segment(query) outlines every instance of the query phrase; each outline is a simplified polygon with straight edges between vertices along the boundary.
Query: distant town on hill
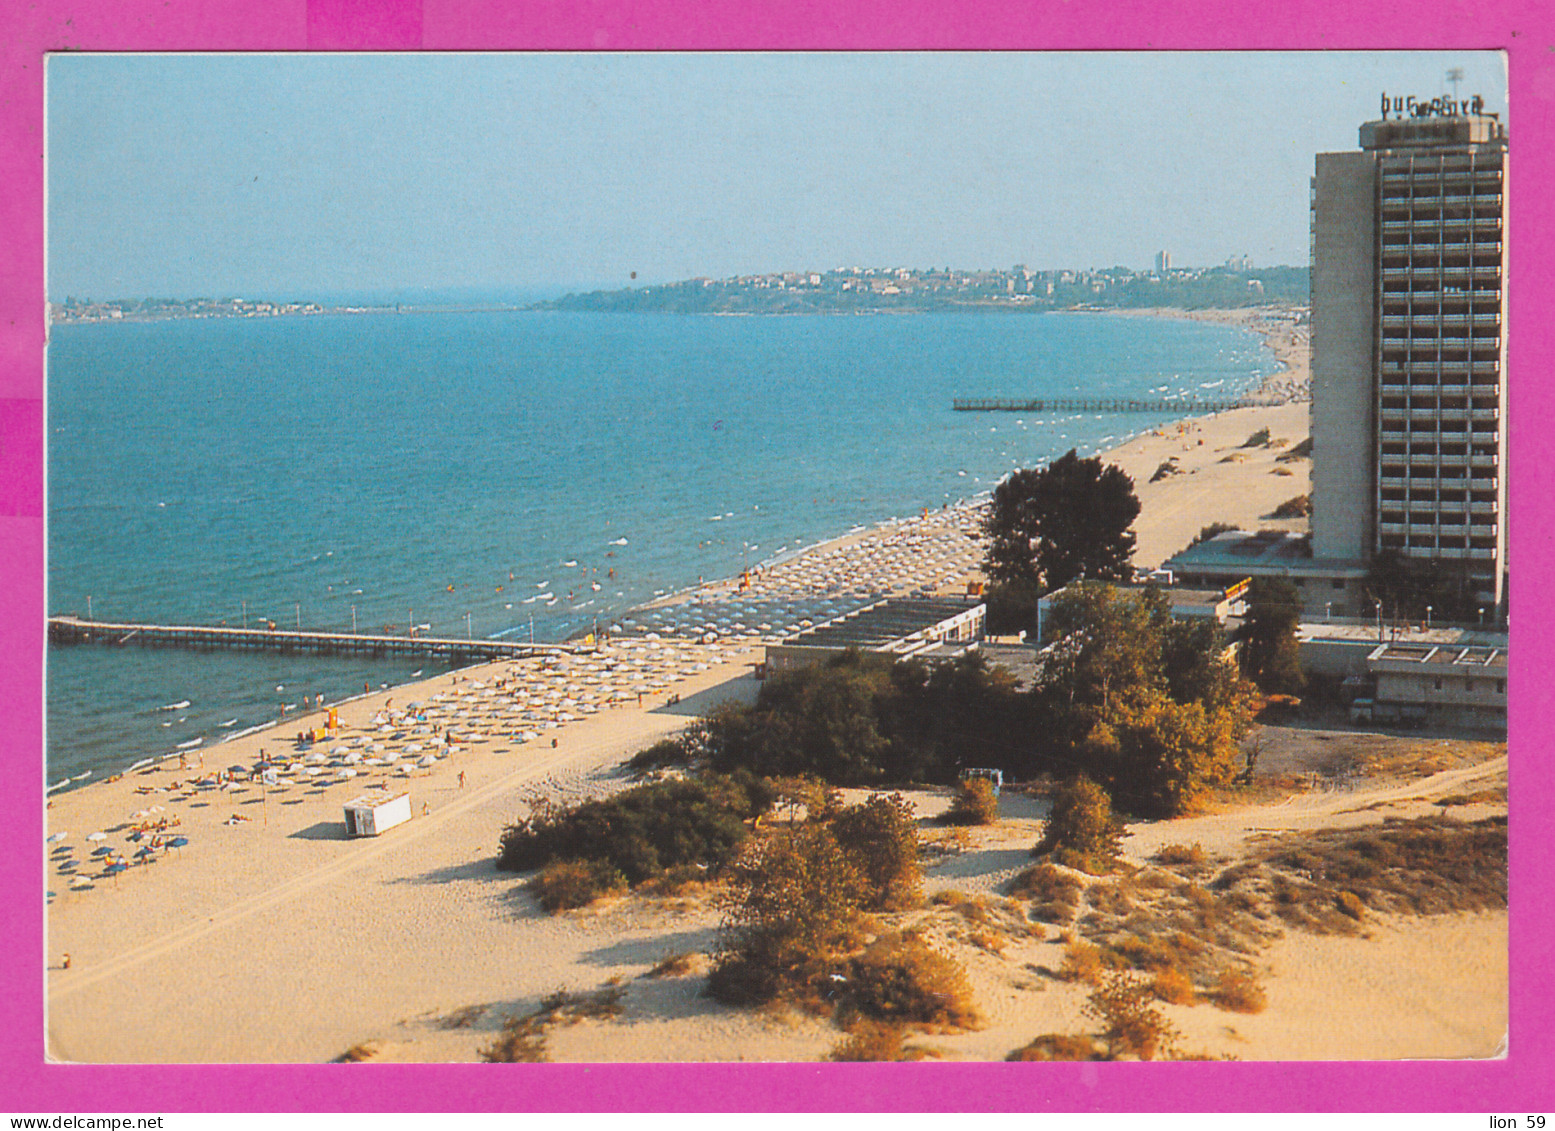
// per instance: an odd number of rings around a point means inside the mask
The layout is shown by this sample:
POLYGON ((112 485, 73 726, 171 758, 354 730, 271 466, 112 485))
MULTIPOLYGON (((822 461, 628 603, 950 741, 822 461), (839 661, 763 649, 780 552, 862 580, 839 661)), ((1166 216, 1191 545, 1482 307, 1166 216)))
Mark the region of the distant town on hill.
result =
POLYGON ((1077 308, 1229 308, 1280 303, 1305 304, 1309 297, 1309 270, 1305 267, 1270 267, 1254 271, 1245 260, 1234 260, 1220 268, 1177 268, 1142 273, 1123 267, 1094 270, 1032 270, 1020 265, 1007 270, 845 268, 821 272, 785 272, 717 280, 700 278, 670 284, 578 294, 536 304, 533 308, 572 311, 653 312, 717 314, 818 314, 971 310, 1038 311, 1077 308))
POLYGON ((1007 269, 976 270, 895 268, 842 268, 821 272, 781 272, 717 280, 701 278, 644 287, 573 294, 530 304, 507 302, 434 302, 325 304, 307 301, 272 301, 238 298, 148 298, 104 300, 70 297, 48 306, 53 324, 225 317, 259 318, 323 314, 461 310, 535 310, 769 315, 899 313, 966 310, 1016 312, 1084 308, 1139 308, 1222 309, 1271 304, 1305 305, 1309 297, 1309 270, 1305 267, 1276 266, 1254 270, 1244 258, 1214 268, 1167 268, 1142 273, 1122 266, 1096 270, 1033 270, 1020 265, 1007 269))

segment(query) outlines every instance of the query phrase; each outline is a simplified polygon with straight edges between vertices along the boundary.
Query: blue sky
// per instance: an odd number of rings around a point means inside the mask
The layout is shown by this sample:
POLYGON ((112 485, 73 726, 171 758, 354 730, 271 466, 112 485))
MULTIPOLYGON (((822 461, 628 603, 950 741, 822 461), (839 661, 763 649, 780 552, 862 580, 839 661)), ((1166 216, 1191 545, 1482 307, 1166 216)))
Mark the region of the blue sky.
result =
POLYGON ((1209 265, 1246 253, 1258 264, 1306 263, 1308 187, 1315 152, 1354 148, 1359 123, 1377 116, 1381 93, 1439 95, 1448 67, 1463 67, 1462 93, 1483 93, 1488 109, 1505 113, 1504 64, 1497 53, 1035 53, 784 54, 52 55, 47 66, 49 297, 232 296, 283 298, 358 293, 518 291, 633 285, 690 277, 851 266, 1146 267, 1161 248, 1179 265, 1209 265))

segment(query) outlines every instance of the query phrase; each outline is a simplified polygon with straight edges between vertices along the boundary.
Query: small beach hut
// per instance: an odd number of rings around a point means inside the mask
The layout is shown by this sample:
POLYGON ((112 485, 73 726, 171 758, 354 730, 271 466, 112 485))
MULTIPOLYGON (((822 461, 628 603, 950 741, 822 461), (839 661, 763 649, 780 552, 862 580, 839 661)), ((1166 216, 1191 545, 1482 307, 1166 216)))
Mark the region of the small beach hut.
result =
POLYGON ((344 804, 344 816, 347 834, 352 837, 375 836, 396 825, 411 820, 411 810, 408 792, 391 795, 385 792, 374 792, 360 796, 344 804))

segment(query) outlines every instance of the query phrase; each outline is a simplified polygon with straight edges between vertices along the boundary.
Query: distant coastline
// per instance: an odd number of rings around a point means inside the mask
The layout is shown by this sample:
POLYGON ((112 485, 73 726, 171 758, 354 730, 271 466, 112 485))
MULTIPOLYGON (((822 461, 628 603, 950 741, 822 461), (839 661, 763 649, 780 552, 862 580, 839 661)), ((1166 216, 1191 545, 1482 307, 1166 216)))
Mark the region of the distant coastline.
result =
POLYGON ((473 301, 449 302, 318 302, 233 298, 67 300, 49 304, 50 324, 142 322, 184 318, 259 318, 354 314, 447 313, 546 311, 609 313, 625 312, 768 316, 896 314, 954 312, 1038 313, 1065 310, 1228 310, 1271 305, 1305 305, 1309 291, 1308 268, 1276 266, 1255 270, 1240 262, 1223 267, 1170 269, 1164 274, 1126 269, 1033 271, 1019 265, 1009 270, 970 271, 896 268, 851 268, 820 272, 786 272, 721 279, 696 278, 669 284, 575 293, 535 302, 473 301))

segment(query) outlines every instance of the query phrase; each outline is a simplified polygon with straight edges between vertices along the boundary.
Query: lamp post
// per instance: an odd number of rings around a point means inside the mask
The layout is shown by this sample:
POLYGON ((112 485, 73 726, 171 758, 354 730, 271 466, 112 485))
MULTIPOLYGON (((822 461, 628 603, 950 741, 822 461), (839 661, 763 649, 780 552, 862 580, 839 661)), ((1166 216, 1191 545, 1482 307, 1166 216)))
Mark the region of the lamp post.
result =
POLYGON ((1325 621, 1331 620, 1331 614, 1332 602, 1330 601, 1325 602, 1325 621))
POLYGON ((1428 605, 1426 608, 1427 617, 1426 618, 1426 627, 1428 631, 1431 629, 1433 606, 1428 605))
POLYGON ((87 595, 88 615, 87 620, 93 620, 92 609, 92 595, 87 595))
POLYGON ((1378 599, 1375 603, 1375 609, 1376 615, 1379 645, 1384 643, 1382 617, 1382 602, 1378 599))
POLYGON ((295 608, 296 627, 300 632, 300 602, 294 602, 295 608))
POLYGON ((352 615, 352 633, 357 634, 357 620, 356 605, 351 605, 352 615))
POLYGON ((466 616, 467 624, 467 639, 473 639, 471 624, 471 613, 467 612, 466 616))

